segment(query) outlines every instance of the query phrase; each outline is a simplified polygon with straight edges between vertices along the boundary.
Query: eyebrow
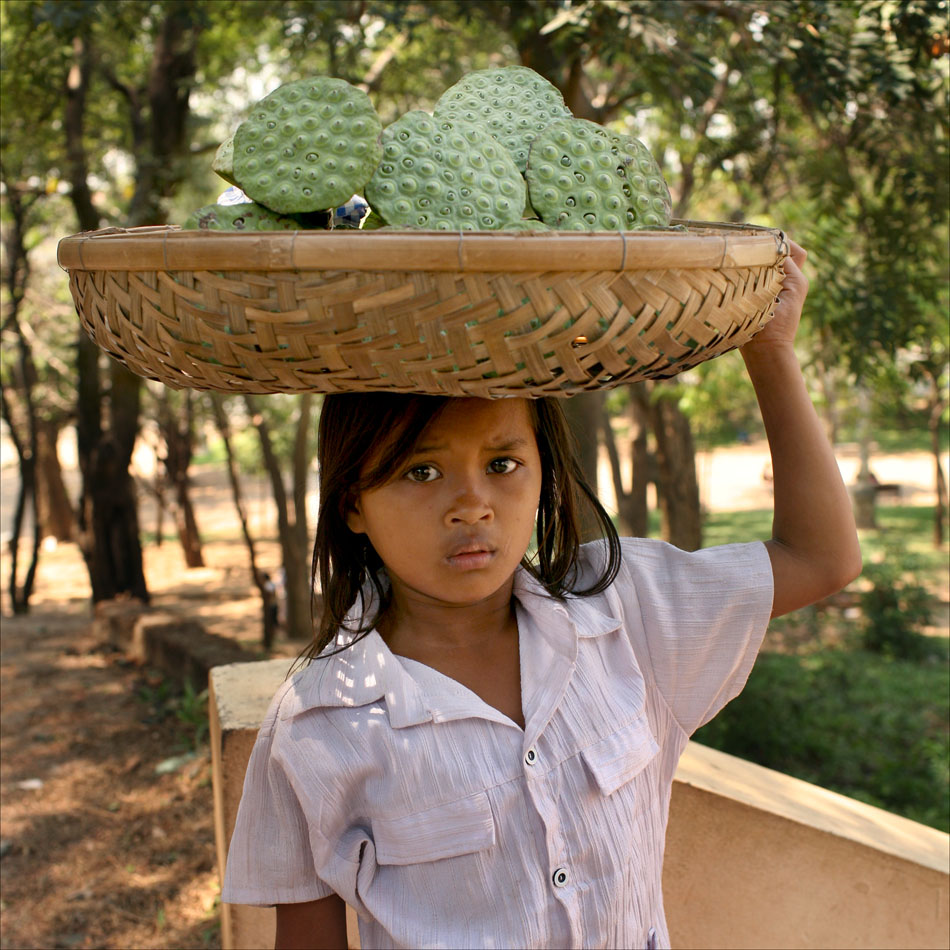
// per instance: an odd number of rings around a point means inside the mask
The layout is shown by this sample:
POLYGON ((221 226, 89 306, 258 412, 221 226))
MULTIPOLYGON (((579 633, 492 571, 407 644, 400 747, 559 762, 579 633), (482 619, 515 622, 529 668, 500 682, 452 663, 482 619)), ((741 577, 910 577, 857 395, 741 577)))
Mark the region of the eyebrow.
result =
MULTIPOLYGON (((529 441, 521 437, 514 437, 504 441, 489 443, 483 447, 485 451, 494 452, 509 452, 514 450, 523 448, 529 445, 529 441)), ((412 453, 413 456, 432 452, 445 451, 448 447, 446 443, 421 443, 415 447, 412 453)))

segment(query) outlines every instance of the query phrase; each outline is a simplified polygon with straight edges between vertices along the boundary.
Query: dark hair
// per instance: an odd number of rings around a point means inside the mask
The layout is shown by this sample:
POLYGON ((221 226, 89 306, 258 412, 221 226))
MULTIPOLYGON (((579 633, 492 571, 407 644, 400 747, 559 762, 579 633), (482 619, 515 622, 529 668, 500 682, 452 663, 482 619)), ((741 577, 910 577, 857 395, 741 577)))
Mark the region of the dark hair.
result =
MULTIPOLYGON (((320 505, 312 562, 312 589, 318 575, 323 596, 321 621, 306 657, 313 659, 333 641, 354 604, 360 599, 360 623, 349 631, 361 636, 371 631, 390 603, 382 562, 365 535, 352 532, 346 522, 347 512, 361 492, 385 484, 408 459, 426 428, 437 419, 452 397, 369 393, 365 394, 332 394, 324 397, 318 432, 319 487, 320 505), (366 601, 367 584, 371 584, 372 596, 366 601)), ((526 400, 542 466, 542 480, 536 524, 537 551, 533 559, 524 558, 522 564, 555 598, 569 594, 585 596, 601 592, 613 582, 620 564, 620 543, 611 519, 585 481, 575 456, 573 439, 557 399, 526 400), (600 573, 589 586, 578 589, 578 560, 584 515, 592 515, 606 544, 606 556, 600 573)))

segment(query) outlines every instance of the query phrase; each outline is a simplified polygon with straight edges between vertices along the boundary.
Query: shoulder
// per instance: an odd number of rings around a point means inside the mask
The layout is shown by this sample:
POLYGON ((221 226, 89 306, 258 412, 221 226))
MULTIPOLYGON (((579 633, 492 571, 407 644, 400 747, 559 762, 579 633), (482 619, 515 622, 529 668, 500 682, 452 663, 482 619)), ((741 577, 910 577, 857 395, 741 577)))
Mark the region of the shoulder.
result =
MULTIPOLYGON (((771 563, 766 545, 760 541, 715 546, 694 551, 685 551, 659 539, 625 538, 621 540, 621 564, 613 584, 601 596, 614 612, 628 615, 631 610, 641 614, 658 610, 664 615, 687 611, 698 619, 717 613, 735 603, 771 599, 773 586, 771 563)), ((605 555, 604 546, 596 542, 582 547, 581 563, 582 580, 595 576, 602 567, 605 555)))
POLYGON ((297 788, 319 789, 324 802, 320 807, 321 813, 332 811, 331 802, 339 803, 345 799, 350 781, 355 781, 381 759, 389 759, 389 748, 394 744, 386 698, 376 693, 353 697, 351 689, 368 679, 351 666, 317 658, 310 665, 291 676, 274 697, 268 718, 262 725, 259 742, 265 743, 269 755, 297 788))
MULTIPOLYGON (((651 538, 622 538, 620 542, 621 550, 621 565, 617 583, 633 581, 683 579, 691 575, 698 576, 747 571, 756 577, 765 572, 770 573, 770 562, 766 545, 759 541, 712 546, 694 551, 686 551, 662 540, 651 538)), ((601 569, 605 558, 604 545, 597 541, 581 546, 581 569, 585 574, 601 569)))
POLYGON ((304 667, 293 672, 281 685, 272 698, 267 714, 261 725, 260 732, 261 736, 284 734, 299 720, 305 720, 314 716, 304 717, 304 713, 318 716, 329 712, 335 707, 341 705, 339 690, 333 690, 331 685, 338 668, 333 656, 325 657, 320 656, 312 660, 304 667))
POLYGON ((284 680, 271 698, 268 708, 259 730, 259 737, 272 736, 276 725, 282 717, 282 713, 293 703, 297 684, 300 678, 308 670, 304 669, 293 673, 284 680))

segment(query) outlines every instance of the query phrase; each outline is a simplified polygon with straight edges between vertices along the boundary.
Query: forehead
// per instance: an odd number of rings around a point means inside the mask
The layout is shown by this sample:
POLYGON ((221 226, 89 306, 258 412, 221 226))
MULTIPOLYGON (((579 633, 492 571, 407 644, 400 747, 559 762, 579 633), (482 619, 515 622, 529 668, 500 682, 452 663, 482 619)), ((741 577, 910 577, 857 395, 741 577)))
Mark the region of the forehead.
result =
POLYGON ((451 399, 437 418, 427 426, 420 441, 425 442, 451 437, 468 436, 486 439, 502 438, 509 439, 518 437, 527 438, 534 436, 534 424, 527 400, 519 398, 492 400, 466 397, 451 399))

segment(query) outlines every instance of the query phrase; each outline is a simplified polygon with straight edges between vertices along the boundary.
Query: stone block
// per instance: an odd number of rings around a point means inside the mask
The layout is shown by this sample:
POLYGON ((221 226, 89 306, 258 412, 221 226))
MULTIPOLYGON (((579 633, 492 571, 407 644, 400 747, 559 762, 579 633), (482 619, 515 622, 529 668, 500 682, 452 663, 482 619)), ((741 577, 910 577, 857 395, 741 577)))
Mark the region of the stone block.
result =
POLYGON ((233 640, 207 632, 201 623, 164 610, 154 608, 135 600, 118 599, 97 603, 94 614, 94 627, 98 637, 122 650, 132 659, 144 665, 155 667, 167 673, 181 685, 189 683, 197 693, 207 686, 210 671, 213 667, 253 661, 259 658, 233 640))

